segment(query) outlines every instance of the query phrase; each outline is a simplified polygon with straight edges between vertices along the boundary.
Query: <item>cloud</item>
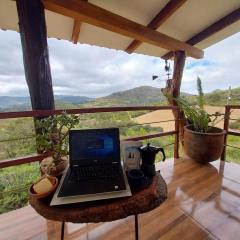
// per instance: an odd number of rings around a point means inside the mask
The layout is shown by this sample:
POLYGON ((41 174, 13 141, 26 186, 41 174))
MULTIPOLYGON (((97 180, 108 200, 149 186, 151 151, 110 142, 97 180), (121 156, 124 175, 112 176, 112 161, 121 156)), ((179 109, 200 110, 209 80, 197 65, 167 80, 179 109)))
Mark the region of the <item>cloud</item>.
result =
POLYGON ((205 50, 205 55, 204 59, 200 60, 188 59, 186 62, 186 67, 183 75, 182 86, 182 91, 193 93, 196 93, 196 80, 198 75, 202 79, 202 83, 204 92, 208 92, 212 91, 216 89, 226 89, 230 86, 233 88, 240 86, 240 74, 239 70, 240 62, 240 32, 206 49, 205 50))
MULTIPOLYGON (((67 41, 54 39, 48 39, 49 50, 54 92, 55 94, 74 95, 83 95, 91 97, 97 97, 106 95, 115 92, 133 88, 138 86, 147 85, 158 87, 164 87, 165 81, 152 81, 152 75, 160 75, 162 80, 166 78, 164 70, 164 61, 159 58, 135 54, 130 55, 125 52, 81 44, 75 45, 67 41)), ((230 84, 233 88, 239 86, 239 80, 240 74, 238 70, 239 66, 240 51, 238 51, 240 42, 240 33, 233 36, 205 50, 205 58, 202 60, 195 60, 191 58, 187 60, 182 82, 182 91, 192 93, 196 93, 196 77, 200 76, 203 82, 203 87, 206 93, 217 88, 227 89, 230 84)), ((0 62, 0 95, 21 96, 29 95, 24 73, 20 38, 18 33, 10 31, 0 31, 0 47, 1 51, 0 62)))
POLYGON ((116 91, 128 89, 142 85, 147 85, 158 86, 158 82, 152 82, 151 77, 154 72, 156 74, 163 69, 163 61, 159 61, 157 58, 135 54, 129 55, 124 52, 91 46, 78 44, 77 46, 70 43, 64 42, 66 46, 63 52, 63 41, 51 39, 49 41, 50 61, 52 66, 53 85, 58 88, 58 93, 65 94, 65 92, 60 91, 61 88, 68 87, 71 94, 78 95, 84 95, 96 97, 106 95, 116 91))

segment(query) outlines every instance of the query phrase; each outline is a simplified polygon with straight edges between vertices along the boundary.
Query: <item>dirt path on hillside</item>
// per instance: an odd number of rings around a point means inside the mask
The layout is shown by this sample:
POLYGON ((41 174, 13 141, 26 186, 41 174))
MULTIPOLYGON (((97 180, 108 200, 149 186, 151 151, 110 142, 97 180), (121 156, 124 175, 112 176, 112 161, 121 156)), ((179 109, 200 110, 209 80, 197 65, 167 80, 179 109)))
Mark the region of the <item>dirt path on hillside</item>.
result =
MULTIPOLYGON (((160 121, 173 120, 173 115, 171 110, 159 110, 151 112, 150 112, 146 114, 139 116, 136 118, 135 119, 136 122, 141 124, 146 123, 155 122, 160 121)), ((164 132, 166 131, 170 131, 174 130, 174 121, 170 122, 166 122, 149 124, 151 125, 149 126, 156 127, 162 127, 164 132)), ((224 113, 225 112, 225 108, 223 107, 209 106, 205 106, 205 110, 210 114, 212 114, 216 112, 224 113)), ((231 118, 233 119, 237 119, 240 118, 240 110, 233 110, 231 114, 231 118)), ((223 116, 217 120, 217 121, 221 120, 216 126, 220 128, 223 128, 223 116)))

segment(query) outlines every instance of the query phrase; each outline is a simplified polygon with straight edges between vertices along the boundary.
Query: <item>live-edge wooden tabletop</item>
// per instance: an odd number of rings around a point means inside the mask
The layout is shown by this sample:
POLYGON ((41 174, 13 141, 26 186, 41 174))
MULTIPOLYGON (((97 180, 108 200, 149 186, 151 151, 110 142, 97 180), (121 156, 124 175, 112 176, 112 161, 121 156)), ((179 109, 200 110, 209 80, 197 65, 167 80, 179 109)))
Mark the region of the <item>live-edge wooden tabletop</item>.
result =
POLYGON ((140 214, 152 210, 157 207, 164 202, 167 198, 167 187, 165 181, 158 171, 153 178, 151 184, 146 188, 134 194, 130 197, 119 198, 113 199, 90 202, 82 203, 77 203, 64 205, 52 206, 49 205, 52 197, 52 195, 46 198, 42 199, 37 199, 34 197, 30 196, 29 201, 30 205, 42 216, 50 220, 70 222, 77 223, 91 223, 104 222, 111 221, 127 217, 127 216, 140 214))

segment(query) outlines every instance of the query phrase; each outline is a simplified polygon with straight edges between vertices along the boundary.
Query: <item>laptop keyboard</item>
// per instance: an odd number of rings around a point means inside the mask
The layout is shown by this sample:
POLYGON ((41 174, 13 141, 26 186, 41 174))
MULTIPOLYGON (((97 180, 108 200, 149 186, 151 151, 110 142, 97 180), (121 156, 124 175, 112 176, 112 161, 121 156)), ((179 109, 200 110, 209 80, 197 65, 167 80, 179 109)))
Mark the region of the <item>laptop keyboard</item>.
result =
POLYGON ((112 179, 118 177, 121 173, 121 169, 119 165, 120 164, 115 164, 111 165, 95 166, 75 167, 74 170, 73 168, 69 177, 69 181, 72 182, 80 182, 84 180, 99 179, 112 179))

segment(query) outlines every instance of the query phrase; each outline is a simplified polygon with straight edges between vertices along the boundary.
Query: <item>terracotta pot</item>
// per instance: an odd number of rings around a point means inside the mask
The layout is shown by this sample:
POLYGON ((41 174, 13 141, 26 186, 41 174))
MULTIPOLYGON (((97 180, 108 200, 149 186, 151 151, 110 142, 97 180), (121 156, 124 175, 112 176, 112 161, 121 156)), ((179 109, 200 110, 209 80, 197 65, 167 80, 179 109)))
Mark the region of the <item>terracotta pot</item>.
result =
POLYGON ((226 131, 219 128, 213 127, 210 128, 208 133, 202 133, 194 131, 193 130, 193 125, 189 125, 184 127, 184 150, 186 155, 191 158, 201 163, 206 163, 219 159, 222 153, 224 145, 224 137, 226 133, 226 131))
POLYGON ((48 157, 42 160, 40 167, 42 174, 47 174, 53 176, 58 176, 62 175, 62 174, 66 168, 68 164, 68 159, 66 156, 61 158, 61 162, 60 160, 56 166, 52 157, 48 157))

